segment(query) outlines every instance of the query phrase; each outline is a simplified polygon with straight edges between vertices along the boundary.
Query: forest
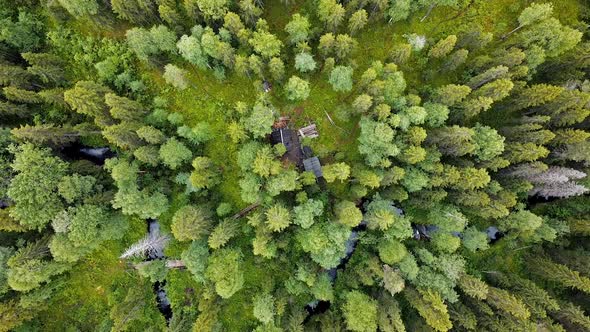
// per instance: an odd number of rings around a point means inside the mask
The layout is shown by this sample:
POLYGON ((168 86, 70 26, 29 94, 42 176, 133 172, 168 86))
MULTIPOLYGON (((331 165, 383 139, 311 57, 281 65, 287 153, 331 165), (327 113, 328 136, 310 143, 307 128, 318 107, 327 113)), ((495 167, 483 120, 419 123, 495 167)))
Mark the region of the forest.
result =
POLYGON ((590 0, 0 0, 0 332, 56 331, 285 332, 521 331, 526 332, 590 331, 590 113, 590 0))

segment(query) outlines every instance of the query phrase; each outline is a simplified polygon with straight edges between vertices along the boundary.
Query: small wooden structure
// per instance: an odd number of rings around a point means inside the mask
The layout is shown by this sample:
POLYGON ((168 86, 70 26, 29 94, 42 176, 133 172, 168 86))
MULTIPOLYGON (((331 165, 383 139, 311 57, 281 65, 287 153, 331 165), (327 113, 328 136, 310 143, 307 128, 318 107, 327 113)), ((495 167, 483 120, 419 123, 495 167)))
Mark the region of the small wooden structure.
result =
POLYGON ((317 179, 318 178, 322 178, 323 176, 323 172, 321 166, 321 164, 318 158, 319 157, 312 157, 303 160, 303 164, 305 171, 309 171, 313 172, 317 179))
POLYGON ((299 135, 303 138, 307 137, 312 138, 320 137, 319 136, 316 126, 315 124, 310 124, 309 126, 303 127, 298 130, 299 135))

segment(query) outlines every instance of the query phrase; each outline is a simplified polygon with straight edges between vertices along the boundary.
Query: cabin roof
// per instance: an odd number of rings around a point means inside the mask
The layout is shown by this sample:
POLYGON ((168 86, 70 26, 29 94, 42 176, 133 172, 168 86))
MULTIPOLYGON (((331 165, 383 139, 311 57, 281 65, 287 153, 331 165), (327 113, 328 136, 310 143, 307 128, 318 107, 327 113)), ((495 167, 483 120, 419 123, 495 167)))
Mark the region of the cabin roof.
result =
POLYGON ((323 174, 320 161, 319 161, 318 157, 310 157, 312 158, 305 159, 303 160, 304 170, 313 172, 317 179, 318 178, 323 177, 323 174))
POLYGON ((273 130, 270 137, 272 145, 281 143, 285 146, 287 151, 283 157, 299 166, 301 165, 301 160, 303 159, 303 155, 300 144, 299 139, 295 131, 288 128, 281 128, 273 130))

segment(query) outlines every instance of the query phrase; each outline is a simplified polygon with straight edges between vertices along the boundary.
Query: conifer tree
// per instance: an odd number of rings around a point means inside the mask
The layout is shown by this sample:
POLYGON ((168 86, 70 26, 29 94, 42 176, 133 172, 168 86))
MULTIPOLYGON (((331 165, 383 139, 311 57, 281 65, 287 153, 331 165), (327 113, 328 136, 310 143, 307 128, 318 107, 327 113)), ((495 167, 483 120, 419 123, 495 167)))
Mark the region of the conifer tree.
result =
POLYGON ((556 263, 547 258, 541 257, 537 257, 533 258, 530 258, 527 265, 531 272, 543 279, 547 280, 560 285, 564 287, 576 289, 590 294, 590 279, 584 276, 580 275, 580 273, 571 269, 564 265, 556 263))

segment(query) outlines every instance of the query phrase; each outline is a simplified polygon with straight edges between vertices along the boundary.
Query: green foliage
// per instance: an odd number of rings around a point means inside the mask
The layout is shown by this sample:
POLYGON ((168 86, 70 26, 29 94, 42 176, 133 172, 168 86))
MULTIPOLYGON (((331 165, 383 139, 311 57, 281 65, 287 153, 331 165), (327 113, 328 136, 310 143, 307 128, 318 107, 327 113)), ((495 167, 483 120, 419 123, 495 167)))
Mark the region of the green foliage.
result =
POLYGON ((197 207, 188 205, 183 207, 182 207, 176 211, 172 219, 171 229, 175 238, 180 241, 199 240, 209 233, 211 222, 208 211, 201 207, 197 207))
POLYGON ((21 52, 31 52, 37 50, 42 46, 44 30, 45 27, 41 18, 35 14, 27 11, 22 8, 15 19, 2 15, 0 22, 2 29, 0 29, 0 41, 1 41, 15 48, 21 52))
POLYGON ((359 138, 359 152, 365 156, 366 163, 370 166, 380 166, 385 167, 389 166, 392 162, 387 158, 395 156, 399 153, 399 149, 393 141, 394 135, 394 131, 391 127, 384 123, 374 121, 367 117, 362 117, 359 124, 361 129, 361 132, 359 138))
POLYGON ((207 245, 204 241, 193 241, 189 247, 184 251, 182 253, 181 257, 187 268, 190 272, 194 280, 200 283, 204 283, 206 279, 205 278, 205 270, 207 265, 209 254, 209 249, 207 245))
POLYGON ((162 144, 159 150, 159 155, 163 163, 172 169, 176 169, 177 168, 192 158, 192 153, 183 143, 179 142, 176 138, 172 137, 166 141, 166 143, 162 144))
POLYGON ((271 127, 274 121, 274 117, 273 113, 272 108, 262 103, 258 102, 254 106, 249 116, 245 119, 244 124, 245 128, 255 137, 263 137, 271 132, 271 127))
POLYGON ((63 208, 63 204, 59 198, 57 191, 59 183, 62 177, 66 175, 67 164, 58 158, 51 155, 50 150, 37 148, 30 144, 26 144, 18 147, 14 152, 14 161, 12 165, 13 170, 17 173, 12 180, 7 192, 8 196, 16 203, 10 212, 12 217, 14 217, 18 222, 27 227, 41 229, 63 208))
POLYGON ((0 214, 0 330, 100 330, 127 331, 166 330, 166 322, 154 303, 153 282, 163 283, 174 314, 167 327, 170 331, 328 331, 483 330, 487 331, 588 330, 590 323, 578 291, 589 293, 588 254, 583 243, 588 233, 587 165, 590 160, 588 57, 590 50, 584 30, 588 7, 578 0, 536 3, 453 0, 403 0, 275 2, 247 0, 114 0, 103 3, 92 0, 22 1, 0 1, 0 214), (301 142, 268 145, 269 133, 286 125, 301 142), (76 152, 80 147, 108 147, 117 156, 104 161, 76 152), (314 300, 330 302, 332 310, 306 319, 304 306, 314 300), (323 178, 303 170, 301 159, 317 156, 322 164, 323 178), (151 251, 165 254, 166 258, 124 264, 119 257, 142 256, 151 251), (145 220, 158 218, 162 234, 145 234, 145 220), (297 130, 314 123, 319 136, 314 138, 297 130), (487 239, 492 225, 504 235, 498 242, 487 239), (549 202, 526 198, 533 195, 554 197, 549 202))
POLYGON ((270 207, 269 207, 265 213, 266 219, 266 225, 268 229, 274 232, 281 232, 291 224, 291 215, 288 209, 278 203, 270 207))
POLYGON ((229 298, 242 288, 244 283, 244 275, 241 266, 242 255, 240 251, 235 249, 228 248, 226 249, 221 249, 214 251, 209 257, 205 276, 214 283, 217 294, 223 298, 229 298))
POLYGON ((342 201, 334 206, 336 221, 339 223, 346 226, 353 227, 357 226, 362 221, 363 217, 362 212, 356 206, 353 202, 347 201, 342 201))
POLYGON ((290 21, 285 26, 285 30, 289 36, 289 42, 292 44, 296 44, 307 41, 309 35, 311 26, 307 18, 298 13, 294 13, 290 21))
POLYGON ((419 292, 411 288, 406 288, 404 291, 404 295, 408 301, 418 312, 425 320, 428 325, 437 331, 448 331, 452 326, 446 305, 444 303, 438 294, 430 290, 421 291, 419 292))
POLYGON ((391 239, 387 239, 379 243, 378 247, 379 257, 385 264, 392 265, 399 262, 407 255, 407 251, 404 245, 398 241, 391 239))
POLYGON ((189 87, 189 83, 186 77, 186 71, 172 64, 167 64, 164 69, 163 77, 166 82, 179 90, 183 90, 189 87))
POLYGON ((252 34, 252 38, 248 40, 254 50, 264 58, 269 58, 279 56, 281 51, 282 43, 276 36, 266 31, 256 31, 252 34))
POLYGON ((253 302, 253 311, 254 317, 264 324, 271 323, 275 314, 274 299, 272 295, 268 294, 259 294, 254 297, 253 302))
POLYGON ((287 99, 295 101, 300 101, 304 100, 308 98, 310 93, 310 87, 309 82, 296 76, 292 76, 288 81, 285 88, 287 95, 287 99))
POLYGON ((353 291, 346 294, 345 299, 346 301, 342 308, 343 313, 346 321, 347 328, 352 331, 373 331, 377 330, 377 304, 375 300, 358 291, 353 291))
POLYGON ((464 247, 470 251, 474 252, 478 250, 485 250, 489 248, 488 239, 487 234, 478 230, 476 227, 468 227, 463 233, 463 238, 462 243, 464 247))
POLYGON ((429 57, 436 58, 441 58, 448 55, 454 48, 458 38, 454 35, 450 35, 445 38, 438 41, 429 51, 429 57))
POLYGON ((343 66, 337 66, 330 72, 329 82, 334 90, 338 92, 347 92, 352 90, 353 81, 352 83, 353 70, 351 67, 343 66))
POLYGON ((318 0, 317 14, 320 20, 325 24, 328 29, 332 30, 336 30, 341 23, 343 22, 345 14, 345 10, 342 5, 338 3, 334 0, 318 0))
POLYGON ((166 262, 163 260, 157 260, 155 261, 147 262, 147 264, 141 264, 137 266, 138 273, 143 277, 149 279, 152 283, 160 281, 164 281, 168 272, 168 270, 166 266, 166 262))
POLYGON ((304 203, 295 207, 293 210, 294 214, 293 222, 303 228, 309 228, 314 222, 314 218, 322 215, 324 210, 324 205, 322 201, 310 199, 304 203))
POLYGON ((315 223, 310 228, 298 230, 296 238, 304 251, 310 253, 312 260, 324 268, 328 269, 337 266, 344 254, 346 249, 346 243, 351 233, 349 227, 334 223, 315 223))
POLYGON ((59 4, 67 10, 69 14, 77 18, 92 15, 96 15, 98 12, 99 6, 96 0, 58 0, 59 4))
POLYGON ((191 173, 190 178, 190 182, 192 186, 198 189, 211 188, 217 184, 219 180, 217 169, 209 157, 197 157, 193 160, 192 165, 194 169, 191 173))
POLYGON ((295 56, 295 68, 302 73, 309 72, 313 71, 316 67, 316 63, 311 54, 303 52, 304 53, 300 53, 295 56))

